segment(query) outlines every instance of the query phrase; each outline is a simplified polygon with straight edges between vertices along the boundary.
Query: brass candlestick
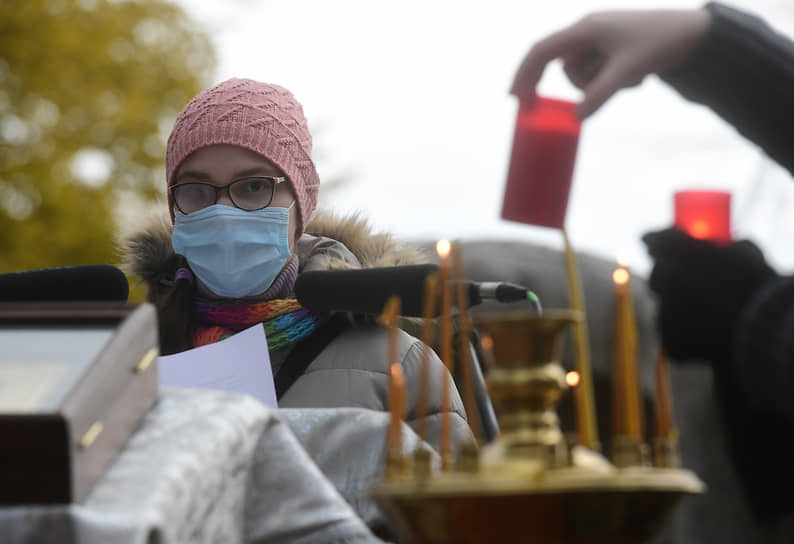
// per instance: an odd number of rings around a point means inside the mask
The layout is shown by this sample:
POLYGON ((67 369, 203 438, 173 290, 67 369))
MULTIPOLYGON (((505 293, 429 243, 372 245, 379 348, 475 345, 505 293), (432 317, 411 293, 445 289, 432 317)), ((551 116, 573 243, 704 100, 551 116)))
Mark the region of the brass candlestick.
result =
POLYGON ((580 318, 579 312, 552 312, 529 318, 525 312, 506 313, 494 316, 480 316, 475 319, 476 328, 493 339, 493 354, 497 362, 497 367, 491 371, 488 380, 488 388, 498 416, 502 433, 498 441, 498 447, 507 459, 534 459, 546 465, 553 464, 562 441, 562 436, 555 407, 562 394, 567 388, 564 371, 557 360, 561 344, 562 333, 580 318))

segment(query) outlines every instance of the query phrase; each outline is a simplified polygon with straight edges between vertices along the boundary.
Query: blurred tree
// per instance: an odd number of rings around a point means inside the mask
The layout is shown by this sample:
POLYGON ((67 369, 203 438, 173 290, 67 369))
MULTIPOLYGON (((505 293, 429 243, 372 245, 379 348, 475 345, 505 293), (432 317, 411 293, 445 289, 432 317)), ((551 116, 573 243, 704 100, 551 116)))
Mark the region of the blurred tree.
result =
POLYGON ((176 113, 200 90, 206 87, 215 69, 215 52, 207 35, 196 28, 183 9, 164 0, 1 0, 0 5, 0 272, 35 268, 92 263, 117 263, 114 239, 120 213, 135 205, 164 197, 164 144, 176 113))

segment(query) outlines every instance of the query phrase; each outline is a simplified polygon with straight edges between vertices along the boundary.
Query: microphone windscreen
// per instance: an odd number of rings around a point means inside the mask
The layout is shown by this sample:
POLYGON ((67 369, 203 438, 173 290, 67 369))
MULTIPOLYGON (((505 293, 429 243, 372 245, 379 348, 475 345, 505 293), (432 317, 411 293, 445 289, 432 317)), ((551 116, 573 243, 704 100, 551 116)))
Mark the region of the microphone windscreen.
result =
POLYGON ((129 283, 120 269, 109 265, 81 265, 76 266, 49 268, 0 274, 0 302, 56 301, 126 301, 129 294, 129 283))
POLYGON ((348 270, 330 270, 305 272, 299 275, 295 287, 295 294, 300 304, 306 308, 316 311, 341 312, 378 315, 382 312, 389 297, 395 295, 401 298, 401 316, 421 317, 423 310, 423 298, 425 287, 425 280, 428 275, 438 272, 438 266, 430 264, 348 270))

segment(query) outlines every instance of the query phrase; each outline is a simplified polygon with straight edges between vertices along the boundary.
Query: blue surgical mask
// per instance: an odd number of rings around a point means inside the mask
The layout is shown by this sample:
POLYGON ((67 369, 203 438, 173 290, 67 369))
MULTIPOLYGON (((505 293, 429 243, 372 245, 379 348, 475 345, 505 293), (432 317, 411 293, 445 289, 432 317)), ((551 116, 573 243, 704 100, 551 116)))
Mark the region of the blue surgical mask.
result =
POLYGON ((288 238, 289 208, 271 207, 253 211, 246 211, 230 206, 216 204, 186 215, 176 211, 172 239, 174 250, 185 257, 193 272, 210 291, 222 297, 238 298, 260 294, 268 288, 284 265, 290 254, 288 238))

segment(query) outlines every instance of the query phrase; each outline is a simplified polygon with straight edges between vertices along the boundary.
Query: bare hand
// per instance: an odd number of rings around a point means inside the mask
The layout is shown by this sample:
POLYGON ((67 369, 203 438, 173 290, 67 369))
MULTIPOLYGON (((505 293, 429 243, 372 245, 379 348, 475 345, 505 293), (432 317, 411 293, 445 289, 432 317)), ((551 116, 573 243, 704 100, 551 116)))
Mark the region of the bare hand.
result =
POLYGON ((593 113, 621 88, 637 85, 650 73, 658 73, 681 64, 704 36, 711 19, 710 13, 704 9, 690 10, 631 11, 601 12, 588 15, 573 25, 555 33, 536 43, 525 58, 516 75, 510 92, 517 95, 530 94, 534 92, 547 63, 556 58, 563 59, 565 72, 573 84, 584 91, 584 97, 577 110, 579 117, 583 119, 593 113))

